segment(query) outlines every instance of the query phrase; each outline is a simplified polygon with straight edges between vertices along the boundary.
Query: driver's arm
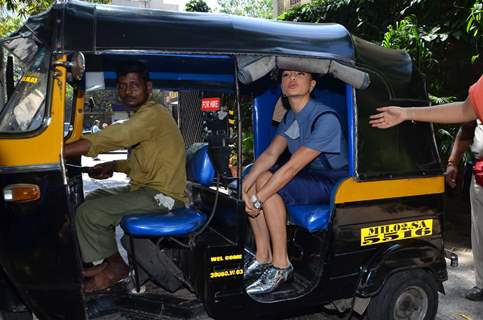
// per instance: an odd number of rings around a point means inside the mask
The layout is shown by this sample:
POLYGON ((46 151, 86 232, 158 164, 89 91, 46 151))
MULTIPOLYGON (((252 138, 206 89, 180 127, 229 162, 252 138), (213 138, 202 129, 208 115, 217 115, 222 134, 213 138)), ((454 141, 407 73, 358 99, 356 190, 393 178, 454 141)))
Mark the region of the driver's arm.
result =
POLYGON ((81 139, 71 143, 64 145, 63 154, 64 157, 68 159, 71 158, 78 156, 85 155, 87 154, 91 146, 91 142, 89 140, 80 138, 81 139))

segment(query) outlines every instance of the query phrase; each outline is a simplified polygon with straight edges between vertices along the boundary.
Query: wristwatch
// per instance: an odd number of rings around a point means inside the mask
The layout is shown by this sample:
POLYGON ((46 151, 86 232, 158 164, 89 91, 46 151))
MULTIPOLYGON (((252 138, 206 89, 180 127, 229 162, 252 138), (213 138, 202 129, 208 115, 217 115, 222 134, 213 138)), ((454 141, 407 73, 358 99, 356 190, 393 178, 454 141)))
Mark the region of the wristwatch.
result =
POLYGON ((253 194, 251 197, 251 201, 254 207, 254 208, 258 210, 262 208, 263 204, 257 197, 256 194, 253 194))

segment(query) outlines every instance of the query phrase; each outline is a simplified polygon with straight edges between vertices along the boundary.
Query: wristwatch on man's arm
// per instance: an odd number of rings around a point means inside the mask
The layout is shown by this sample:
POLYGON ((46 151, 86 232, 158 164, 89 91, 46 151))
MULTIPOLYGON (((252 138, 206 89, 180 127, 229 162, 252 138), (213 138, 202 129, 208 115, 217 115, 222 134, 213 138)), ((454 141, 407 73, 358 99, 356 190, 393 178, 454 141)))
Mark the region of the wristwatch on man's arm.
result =
POLYGON ((259 210, 263 207, 263 203, 260 201, 256 195, 257 194, 253 194, 251 197, 251 201, 255 209, 259 210))

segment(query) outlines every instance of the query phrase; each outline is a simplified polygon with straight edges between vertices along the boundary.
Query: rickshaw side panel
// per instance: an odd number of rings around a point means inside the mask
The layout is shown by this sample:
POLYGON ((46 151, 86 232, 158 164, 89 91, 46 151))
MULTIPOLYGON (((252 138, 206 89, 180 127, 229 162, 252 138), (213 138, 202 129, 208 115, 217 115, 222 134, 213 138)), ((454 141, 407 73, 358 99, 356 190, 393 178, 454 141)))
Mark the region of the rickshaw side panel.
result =
POLYGON ((443 208, 444 203, 442 194, 433 195, 371 201, 337 205, 334 213, 332 229, 333 235, 332 252, 326 265, 327 279, 320 284, 324 287, 333 289, 329 290, 331 299, 345 298, 352 296, 357 287, 359 295, 370 296, 377 293, 386 280, 392 273, 406 269, 421 268, 431 271, 439 284, 447 279, 446 265, 444 259, 442 234, 443 208), (409 223, 432 220, 431 235, 423 235, 415 228, 403 238, 396 239, 397 230, 406 227, 409 223), (372 237, 373 244, 369 241, 362 245, 363 238, 361 234, 363 228, 380 227, 372 237))
MULTIPOLYGON (((208 312, 213 316, 225 318, 239 312, 233 310, 244 308, 249 299, 244 292, 243 279, 244 246, 246 230, 246 218, 243 202, 220 192, 217 199, 218 204, 211 221, 210 226, 206 231, 196 237, 196 246, 193 251, 187 252, 187 257, 180 265, 184 272, 187 279, 195 289, 199 298, 203 301, 208 312)), ((190 188, 194 205, 210 216, 215 202, 215 190, 193 183, 190 188)))
POLYGON ((81 287, 79 254, 68 203, 67 192, 60 169, 40 172, 32 172, 0 173, 0 190, 11 184, 22 183, 35 184, 39 186, 41 195, 39 200, 26 203, 7 203, 1 198, 0 203, 2 223, 0 225, 0 234, 2 238, 0 244, 0 262, 6 274, 18 291, 20 296, 28 306, 34 310, 39 318, 52 318, 85 319, 85 313, 81 287))

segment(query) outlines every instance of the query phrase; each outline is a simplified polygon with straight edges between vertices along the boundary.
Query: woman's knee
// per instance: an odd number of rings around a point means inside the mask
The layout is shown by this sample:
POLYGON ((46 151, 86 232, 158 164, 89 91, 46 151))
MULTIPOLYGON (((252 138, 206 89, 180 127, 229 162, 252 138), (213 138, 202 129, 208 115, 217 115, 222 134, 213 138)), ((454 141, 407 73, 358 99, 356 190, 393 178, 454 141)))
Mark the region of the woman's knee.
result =
POLYGON ((274 174, 270 173, 272 172, 266 171, 259 175, 256 181, 256 186, 257 190, 260 190, 268 181, 272 176, 274 174))

